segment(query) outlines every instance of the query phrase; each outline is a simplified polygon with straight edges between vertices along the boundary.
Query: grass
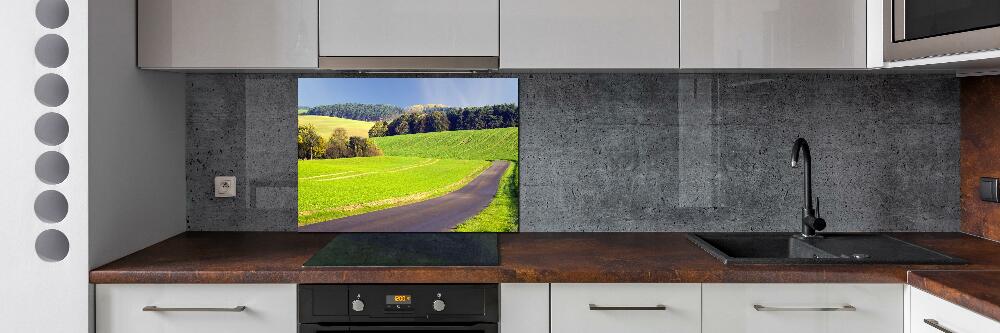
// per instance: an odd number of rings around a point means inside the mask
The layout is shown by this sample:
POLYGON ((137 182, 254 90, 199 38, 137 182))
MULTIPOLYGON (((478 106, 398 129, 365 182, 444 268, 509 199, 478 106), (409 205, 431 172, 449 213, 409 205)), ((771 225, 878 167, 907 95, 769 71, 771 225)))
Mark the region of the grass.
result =
POLYGON ((308 112, 310 110, 307 108, 300 108, 297 110, 297 114, 300 115, 302 115, 308 112))
POLYGON ((368 130, 375 124, 371 122, 334 117, 310 115, 298 115, 298 125, 307 125, 311 124, 315 126, 318 134, 327 139, 333 133, 334 129, 339 127, 347 130, 348 136, 353 136, 368 137, 368 130))
POLYGON ((455 231, 464 232, 517 232, 519 223, 519 172, 517 163, 511 163, 501 178, 496 196, 486 208, 474 217, 458 225, 455 231))
MULTIPOLYGON (((426 133, 372 138, 387 156, 359 158, 299 161, 299 225, 306 225, 423 201, 449 193, 462 187, 485 170, 492 160, 508 160, 512 162, 501 178, 497 193, 487 207, 475 216, 457 226, 456 231, 467 232, 513 232, 518 230, 519 219, 518 128, 512 128, 426 133)), ((342 125, 348 122, 365 123, 365 137, 371 123, 326 116, 300 116, 300 121, 325 121, 342 125)), ((327 135, 334 127, 320 130, 320 134, 327 135)))
POLYGON ((518 161, 518 127, 507 128, 424 133, 372 138, 387 156, 406 156, 449 159, 484 160, 501 160, 518 161))
POLYGON ((489 162, 482 160, 456 160, 416 157, 403 157, 382 156, 374 157, 298 161, 298 224, 305 225, 379 210, 426 200, 446 194, 464 186, 489 166, 489 162))

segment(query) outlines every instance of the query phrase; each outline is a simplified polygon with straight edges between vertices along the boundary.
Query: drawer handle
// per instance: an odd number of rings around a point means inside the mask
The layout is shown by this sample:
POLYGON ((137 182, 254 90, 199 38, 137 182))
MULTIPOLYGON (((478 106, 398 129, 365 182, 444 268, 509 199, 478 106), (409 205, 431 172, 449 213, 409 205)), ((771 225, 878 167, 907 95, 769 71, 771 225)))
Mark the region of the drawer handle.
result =
POLYGON ((624 310, 629 311, 648 311, 663 310, 667 310, 667 307, 665 305, 645 306, 600 306, 593 304, 589 304, 589 309, 595 311, 620 311, 624 310))
POLYGON ((850 305, 846 305, 839 307, 770 307, 756 304, 753 306, 756 311, 774 311, 778 312, 801 311, 813 312, 832 311, 855 311, 857 310, 854 306, 850 305))
POLYGON ((247 306, 238 306, 230 308, 170 308, 154 306, 146 306, 142 308, 142 311, 153 312, 242 312, 246 310, 247 306))
POLYGON ((956 333, 942 326, 937 320, 931 319, 924 319, 923 322, 928 325, 942 332, 949 333, 956 333))

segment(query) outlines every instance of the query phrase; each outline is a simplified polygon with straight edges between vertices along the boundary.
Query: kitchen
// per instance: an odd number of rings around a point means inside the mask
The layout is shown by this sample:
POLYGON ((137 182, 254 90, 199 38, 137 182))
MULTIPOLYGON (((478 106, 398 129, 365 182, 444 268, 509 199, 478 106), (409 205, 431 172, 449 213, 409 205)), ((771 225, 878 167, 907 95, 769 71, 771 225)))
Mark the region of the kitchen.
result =
MULTIPOLYGON (((546 1, 510 0, 42 0, 11 4, 3 16, 5 53, 3 153, 5 235, 0 313, 3 331, 184 332, 464 331, 469 332, 841 332, 1000 332, 1000 200, 992 158, 1000 149, 1000 126, 996 125, 999 10, 988 0, 956 5, 933 1, 709 0, 546 1), (514 104, 521 112, 516 126, 476 127, 475 131, 513 132, 513 157, 481 159, 509 161, 517 182, 516 229, 490 232, 374 233, 308 232, 303 163, 339 161, 295 158, 296 126, 334 102, 306 102, 304 89, 320 80, 359 86, 372 80, 419 82, 504 82, 514 97, 462 106, 514 104), (384 257, 366 250, 404 249, 384 257), (424 263, 423 250, 445 263, 424 263)), ((391 144, 402 137, 469 133, 469 127, 422 134, 409 125, 407 135, 366 138, 380 146, 386 157, 406 161, 391 144)), ((449 159, 433 158, 430 176, 449 159)), ((488 165, 480 160, 466 167, 479 171, 488 165)), ((444 114, 468 111, 434 106, 444 114)))

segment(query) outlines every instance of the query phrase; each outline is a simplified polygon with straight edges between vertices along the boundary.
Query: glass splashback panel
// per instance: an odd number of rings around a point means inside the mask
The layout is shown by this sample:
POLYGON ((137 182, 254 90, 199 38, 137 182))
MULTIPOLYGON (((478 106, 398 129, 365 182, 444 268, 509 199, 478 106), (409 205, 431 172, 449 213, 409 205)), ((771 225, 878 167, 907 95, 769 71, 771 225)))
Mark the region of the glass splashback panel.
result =
POLYGON ((520 111, 518 103, 518 82, 516 78, 302 78, 298 80, 297 147, 298 230, 304 232, 517 232, 519 223, 519 177, 518 166, 520 111))

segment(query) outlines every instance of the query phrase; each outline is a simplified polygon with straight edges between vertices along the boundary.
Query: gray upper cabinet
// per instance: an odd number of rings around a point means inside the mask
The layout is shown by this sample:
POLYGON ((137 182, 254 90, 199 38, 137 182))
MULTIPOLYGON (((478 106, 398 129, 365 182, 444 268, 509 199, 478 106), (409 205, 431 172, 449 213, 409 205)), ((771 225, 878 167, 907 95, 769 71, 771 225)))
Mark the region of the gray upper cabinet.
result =
POLYGON ((320 56, 328 57, 499 57, 499 0, 320 0, 320 31, 319 36, 320 56))
MULTIPOLYGON (((681 68, 868 68, 866 49, 868 38, 866 0, 681 0, 681 68)), ((880 39, 882 34, 878 31, 874 35, 880 39)))
POLYGON ((501 68, 516 69, 676 69, 678 65, 679 5, 677 0, 503 0, 501 8, 501 68))
POLYGON ((143 68, 182 69, 217 68, 316 68, 318 63, 317 39, 318 23, 317 0, 138 0, 138 54, 139 66, 143 68))
POLYGON ((140 68, 183 69, 340 69, 350 70, 549 69, 701 69, 807 68, 820 69, 881 67, 881 1, 875 0, 506 0, 138 0, 138 59, 140 68))

